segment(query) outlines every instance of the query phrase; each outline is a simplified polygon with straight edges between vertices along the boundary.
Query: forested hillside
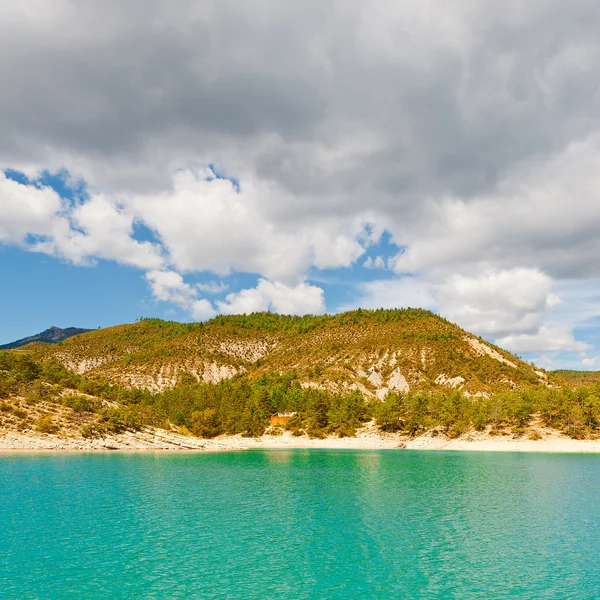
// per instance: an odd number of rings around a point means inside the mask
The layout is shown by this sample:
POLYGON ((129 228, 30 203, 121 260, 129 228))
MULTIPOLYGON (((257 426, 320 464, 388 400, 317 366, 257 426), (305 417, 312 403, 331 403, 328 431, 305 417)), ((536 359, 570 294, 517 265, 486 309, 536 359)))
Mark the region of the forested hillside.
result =
POLYGON ((557 370, 550 373, 560 385, 587 386, 600 382, 600 371, 587 371, 565 370, 557 370))
POLYGON ((77 373, 123 386, 141 388, 156 392, 173 388, 186 373, 198 382, 215 383, 245 374, 252 382, 264 376, 288 375, 305 387, 341 394, 357 389, 366 398, 383 399, 390 392, 445 389, 458 389, 470 394, 516 389, 531 389, 551 383, 547 375, 515 357, 474 336, 431 312, 418 309, 355 311, 332 316, 289 317, 266 313, 248 315, 219 317, 208 322, 185 324, 152 319, 90 332, 65 341, 55 346, 31 349, 39 360, 53 359, 77 373))
POLYGON ((268 428, 270 415, 279 412, 295 413, 286 425, 293 433, 313 436, 352 435, 367 422, 375 423, 383 432, 398 432, 413 436, 433 431, 452 438, 472 429, 523 435, 536 423, 579 437, 596 436, 600 418, 600 384, 588 381, 572 387, 563 373, 551 376, 430 312, 417 309, 356 311, 333 316, 286 317, 268 313, 220 317, 206 323, 183 324, 152 319, 85 333, 53 345, 33 344, 17 350, 0 352, 0 432, 10 430, 90 437, 154 427, 202 437, 235 434, 258 436, 268 428))
MULTIPOLYGON (((306 387, 293 373, 262 375, 252 379, 245 375, 238 375, 217 383, 198 382, 192 375, 183 375, 175 388, 153 393, 145 389, 121 387, 98 379, 91 380, 68 369, 53 360, 36 360, 29 352, 0 352, 0 434, 14 432, 88 438, 138 431, 144 428, 159 428, 184 434, 210 438, 224 434, 261 435, 268 429, 270 416, 277 412, 295 413, 286 426, 296 435, 306 434, 313 437, 354 435, 366 422, 373 422, 381 431, 416 436, 425 433, 455 437, 471 430, 488 431, 490 435, 528 436, 534 440, 540 426, 552 428, 576 438, 597 437, 600 423, 600 385, 556 388, 539 385, 534 388, 468 396, 458 390, 437 389, 408 392, 389 392, 383 400, 367 397, 358 390, 336 393, 323 389, 306 387)), ((271 434, 281 430, 270 428, 271 434)))

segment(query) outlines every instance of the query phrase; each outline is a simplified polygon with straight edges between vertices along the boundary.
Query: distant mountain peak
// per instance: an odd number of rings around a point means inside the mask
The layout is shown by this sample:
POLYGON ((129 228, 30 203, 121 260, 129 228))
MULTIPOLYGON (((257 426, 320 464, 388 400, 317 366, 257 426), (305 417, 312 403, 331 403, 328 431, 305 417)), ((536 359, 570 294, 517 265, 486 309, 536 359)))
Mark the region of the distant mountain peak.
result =
POLYGON ((87 329, 72 327, 62 329, 55 326, 51 326, 46 330, 35 335, 20 339, 5 345, 0 345, 0 350, 5 350, 17 348, 33 342, 40 342, 53 344, 79 334, 91 331, 90 329, 87 329))

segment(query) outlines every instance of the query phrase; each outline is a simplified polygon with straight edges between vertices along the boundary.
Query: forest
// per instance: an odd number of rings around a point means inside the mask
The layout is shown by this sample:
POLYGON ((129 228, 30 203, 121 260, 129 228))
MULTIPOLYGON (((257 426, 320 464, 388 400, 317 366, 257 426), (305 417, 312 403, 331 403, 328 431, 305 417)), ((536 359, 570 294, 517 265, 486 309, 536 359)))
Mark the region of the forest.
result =
MULTIPOLYGON (((541 385, 536 390, 521 390, 469 396, 457 390, 422 391, 413 393, 390 393, 383 401, 366 399, 358 390, 336 393, 323 389, 305 389, 293 372, 282 375, 263 375, 254 381, 242 375, 216 384, 199 383, 192 375, 183 374, 173 389, 155 393, 142 389, 127 388, 75 374, 54 361, 39 362, 25 352, 1 352, 0 357, 0 412, 26 422, 26 412, 10 408, 17 397, 26 405, 57 404, 67 407, 76 413, 95 417, 81 427, 81 434, 88 437, 139 429, 148 426, 177 429, 183 433, 209 438, 224 434, 261 435, 268 429, 270 416, 277 412, 294 412, 287 427, 295 435, 306 434, 313 437, 352 436, 364 424, 372 420, 383 432, 395 432, 413 436, 432 431, 453 438, 471 430, 481 431, 488 428, 491 434, 509 431, 513 435, 523 435, 531 424, 535 423, 561 431, 576 439, 592 438, 600 434, 600 382, 578 386, 572 385, 550 388, 541 385)), ((21 422, 21 430, 31 424, 21 422)))

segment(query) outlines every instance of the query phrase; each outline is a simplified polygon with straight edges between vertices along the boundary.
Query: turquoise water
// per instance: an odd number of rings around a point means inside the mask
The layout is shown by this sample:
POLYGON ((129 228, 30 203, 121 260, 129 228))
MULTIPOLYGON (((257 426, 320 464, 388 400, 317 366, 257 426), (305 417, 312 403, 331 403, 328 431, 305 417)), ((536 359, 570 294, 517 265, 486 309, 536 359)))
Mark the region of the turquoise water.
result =
POLYGON ((0 598, 24 598, 171 598, 330 598, 536 598, 600 598, 600 456, 481 453, 315 451, 311 450, 202 454, 0 456, 0 598))

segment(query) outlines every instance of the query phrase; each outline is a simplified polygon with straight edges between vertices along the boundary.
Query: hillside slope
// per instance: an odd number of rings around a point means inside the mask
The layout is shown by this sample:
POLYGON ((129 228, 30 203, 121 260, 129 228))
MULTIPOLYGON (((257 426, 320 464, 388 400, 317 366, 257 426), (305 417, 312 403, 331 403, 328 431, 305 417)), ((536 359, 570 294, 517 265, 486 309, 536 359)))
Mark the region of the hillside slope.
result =
POLYGON ((566 370, 556 370, 551 372, 552 376, 560 383, 572 386, 590 386, 600 381, 600 371, 588 371, 566 370))
POLYGON ((199 381, 215 383, 242 373, 254 380, 266 374, 294 373, 303 387, 342 392, 358 389, 368 398, 384 398, 388 391, 453 388, 472 394, 549 385, 549 380, 546 374, 429 311, 418 309, 368 311, 359 310, 332 316, 287 317, 267 313, 220 317, 205 323, 184 324, 148 318, 137 323, 88 332, 55 345, 31 350, 41 359, 53 357, 74 372, 126 386, 158 391, 174 387, 185 373, 199 381))
POLYGON ((93 330, 71 327, 62 329, 57 327, 51 326, 50 328, 40 333, 4 345, 0 345, 0 350, 5 350, 18 348, 34 342, 56 343, 82 333, 88 332, 93 330))

